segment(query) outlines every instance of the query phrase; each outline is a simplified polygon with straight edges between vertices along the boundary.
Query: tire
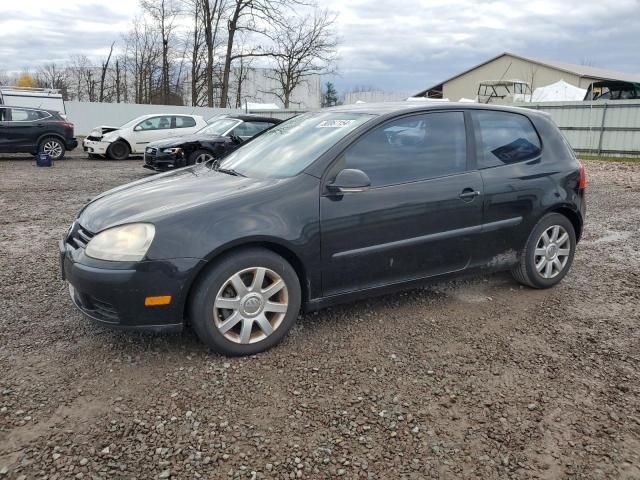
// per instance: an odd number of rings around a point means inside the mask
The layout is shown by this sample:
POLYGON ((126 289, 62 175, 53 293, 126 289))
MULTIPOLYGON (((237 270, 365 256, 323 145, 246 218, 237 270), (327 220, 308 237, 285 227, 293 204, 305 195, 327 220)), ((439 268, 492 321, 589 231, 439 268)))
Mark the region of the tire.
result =
POLYGON ((187 165, 194 165, 200 163, 204 163, 215 158, 213 154, 209 150, 199 149, 193 152, 188 156, 188 160, 187 165))
POLYGON ((191 324, 199 338, 214 351, 229 356, 240 356, 256 354, 274 346, 284 338, 297 319, 301 303, 301 293, 300 282, 294 269, 285 259, 267 249, 251 248, 236 251, 224 256, 211 267, 197 284, 189 302, 189 316, 191 324), (258 289, 253 284, 263 271, 263 281, 258 289), (284 286, 279 288, 280 280, 284 286), (271 286, 274 293, 269 292, 271 286))
POLYGON ((117 140, 110 145, 107 150, 107 157, 116 160, 124 160, 128 158, 131 152, 129 145, 125 142, 121 140, 117 140))
POLYGON ((542 217, 533 229, 521 254, 519 263, 512 270, 512 274, 516 281, 530 287, 540 289, 549 288, 558 284, 567 274, 572 264, 575 253, 576 243, 576 237, 573 225, 569 219, 560 213, 550 213, 542 217), (547 238, 543 238, 546 232, 547 238))
POLYGON ((59 160, 63 158, 66 152, 66 148, 63 142, 59 138, 55 137, 45 137, 40 143, 38 147, 38 152, 44 152, 49 154, 53 160, 59 160))

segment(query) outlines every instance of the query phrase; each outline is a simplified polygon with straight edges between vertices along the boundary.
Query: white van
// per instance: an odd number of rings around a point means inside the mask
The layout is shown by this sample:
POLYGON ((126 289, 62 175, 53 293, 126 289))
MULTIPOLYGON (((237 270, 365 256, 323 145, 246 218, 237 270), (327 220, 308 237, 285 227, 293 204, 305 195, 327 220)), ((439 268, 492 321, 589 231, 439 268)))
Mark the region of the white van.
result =
POLYGON ((52 89, 5 86, 0 86, 0 104, 17 107, 26 107, 47 110, 52 110, 57 112, 64 116, 66 113, 65 104, 62 95, 58 90, 52 89))

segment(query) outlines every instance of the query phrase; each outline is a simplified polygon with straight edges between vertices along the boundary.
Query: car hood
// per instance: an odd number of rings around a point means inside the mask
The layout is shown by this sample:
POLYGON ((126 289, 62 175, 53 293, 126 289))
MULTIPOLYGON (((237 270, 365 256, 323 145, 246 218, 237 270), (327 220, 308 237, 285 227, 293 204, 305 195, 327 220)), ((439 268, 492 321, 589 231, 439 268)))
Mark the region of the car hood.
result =
POLYGON ((161 148, 170 148, 193 142, 214 142, 219 141, 223 142, 229 140, 228 137, 218 135, 200 134, 193 134, 177 137, 173 137, 151 142, 146 147, 161 148))
POLYGON ((78 216, 79 223, 90 232, 97 233, 105 229, 118 225, 137 222, 157 222, 168 216, 179 215, 186 210, 200 206, 209 205, 214 202, 272 186, 280 181, 275 179, 254 179, 221 173, 204 166, 196 166, 184 168, 136 181, 113 189, 103 193, 87 204, 78 216))

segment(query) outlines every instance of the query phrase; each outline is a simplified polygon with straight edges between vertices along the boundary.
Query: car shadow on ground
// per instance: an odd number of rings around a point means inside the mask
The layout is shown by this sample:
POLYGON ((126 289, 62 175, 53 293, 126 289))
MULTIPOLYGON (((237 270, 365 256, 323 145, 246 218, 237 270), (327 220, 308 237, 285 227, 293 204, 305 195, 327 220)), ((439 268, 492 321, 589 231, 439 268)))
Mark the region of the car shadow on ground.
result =
MULTIPOLYGON (((465 277, 447 282, 443 282, 330 307, 313 312, 301 313, 292 330, 279 346, 273 347, 279 349, 291 348, 295 342, 305 341, 312 337, 316 339, 326 331, 335 328, 337 323, 347 322, 347 326, 371 315, 371 312, 376 312, 391 308, 404 309, 411 307, 424 308, 426 313, 431 308, 437 308, 439 312, 443 306, 454 302, 467 303, 474 303, 476 298, 486 299, 485 290, 489 290, 491 294, 497 294, 515 289, 518 285, 508 272, 499 272, 494 274, 465 277)), ((111 329, 91 321, 82 319, 90 323, 92 334, 108 339, 115 349, 121 349, 130 354, 132 348, 138 355, 143 351, 159 349, 165 353, 209 354, 219 356, 216 352, 210 351, 198 338, 192 328, 188 325, 179 333, 154 333, 111 329)))

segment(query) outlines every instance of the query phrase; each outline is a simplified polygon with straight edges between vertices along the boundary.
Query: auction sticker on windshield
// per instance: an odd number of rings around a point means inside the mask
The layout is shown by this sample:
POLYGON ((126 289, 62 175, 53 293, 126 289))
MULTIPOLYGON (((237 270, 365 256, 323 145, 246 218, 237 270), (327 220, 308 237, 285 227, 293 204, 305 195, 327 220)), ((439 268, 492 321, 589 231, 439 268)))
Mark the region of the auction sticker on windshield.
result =
POLYGON ((342 128, 353 124, 356 120, 344 120, 337 119, 333 120, 326 120, 319 123, 315 128, 342 128))

